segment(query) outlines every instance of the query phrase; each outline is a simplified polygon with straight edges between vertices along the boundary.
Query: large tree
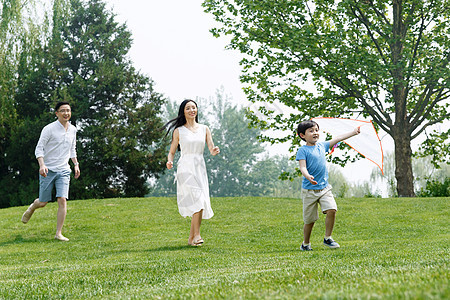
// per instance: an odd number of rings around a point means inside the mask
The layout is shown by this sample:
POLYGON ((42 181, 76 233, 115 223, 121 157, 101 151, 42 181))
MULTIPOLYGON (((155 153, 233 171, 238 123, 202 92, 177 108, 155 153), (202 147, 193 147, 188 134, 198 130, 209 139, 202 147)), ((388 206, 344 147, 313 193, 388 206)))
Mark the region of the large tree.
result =
POLYGON ((114 14, 106 9, 104 2, 99 0, 86 1, 70 0, 67 11, 55 5, 53 38, 48 49, 54 69, 49 75, 57 80, 50 79, 51 93, 54 97, 70 99, 74 112, 73 121, 79 127, 80 153, 80 163, 84 174, 73 189, 75 196, 82 197, 144 196, 147 192, 147 179, 158 174, 163 168, 164 146, 159 144, 162 134, 158 129, 163 125, 159 116, 164 98, 154 90, 152 80, 135 69, 127 56, 132 42, 131 34, 125 24, 116 23, 114 14))
POLYGON ((21 15, 21 11, 18 3, 13 2, 11 6, 10 1, 1 0, 0 5, 0 178, 9 172, 5 159, 5 150, 8 144, 15 116, 13 91, 16 85, 15 74, 17 62, 17 56, 13 47, 19 43, 17 35, 9 35, 10 32, 22 32, 21 15))
MULTIPOLYGON (((414 190, 411 160, 412 153, 411 142, 431 126, 448 120, 449 114, 450 78, 450 1, 403 0, 326 0, 296 1, 292 0, 262 1, 236 0, 205 0, 204 5, 206 12, 211 13, 222 26, 211 30, 215 36, 231 35, 229 48, 238 50, 244 54, 241 62, 243 73, 241 77, 249 100, 253 102, 279 102, 291 108, 297 109, 300 113, 287 116, 262 107, 261 112, 271 117, 262 120, 253 115, 252 124, 263 129, 269 128, 290 131, 289 135, 282 138, 265 138, 274 142, 284 142, 296 138, 293 129, 299 121, 317 116, 342 117, 360 116, 373 119, 377 126, 392 136, 395 144, 395 158, 398 196, 414 196, 414 190), (307 87, 314 84, 314 90, 307 87)), ((422 149, 434 155, 435 160, 449 160, 449 155, 448 132, 430 133, 422 149)))
POLYGON ((207 155, 205 158, 206 163, 210 171, 209 177, 210 181, 210 192, 212 196, 226 196, 263 195, 268 191, 267 186, 261 186, 260 181, 255 178, 259 175, 254 173, 255 166, 257 165, 257 156, 265 151, 257 137, 260 133, 259 129, 249 129, 244 110, 232 105, 229 99, 222 93, 217 93, 216 100, 212 105, 212 115, 210 127, 214 138, 214 143, 220 147, 221 154, 216 156, 207 155))
POLYGON ((8 173, 0 178, 2 197, 0 206, 28 204, 36 194, 38 186, 37 163, 34 157, 34 151, 42 126, 56 119, 52 110, 57 101, 65 100, 70 102, 73 111, 71 122, 78 128, 77 143, 78 158, 82 172, 80 178, 71 182, 70 197, 75 199, 127 196, 144 196, 148 191, 147 179, 157 176, 164 167, 165 147, 161 142, 162 132, 157 129, 163 126, 160 115, 165 99, 153 89, 153 81, 135 69, 127 55, 132 43, 131 34, 125 25, 116 22, 114 14, 106 9, 103 1, 55 0, 53 4, 51 34, 48 40, 43 40, 41 46, 21 53, 17 74, 18 80, 14 98, 18 126, 10 138, 10 143, 6 150, 8 173))
MULTIPOLYGON (((15 95, 18 87, 18 74, 22 59, 25 53, 29 54, 39 48, 40 42, 48 37, 48 23, 44 15, 35 9, 40 5, 36 1, 18 0, 1 0, 0 3, 0 193, 3 195, 0 200, 0 207, 8 206, 12 199, 19 199, 24 195, 31 185, 26 181, 22 182, 18 187, 15 183, 14 176, 18 175, 12 164, 17 164, 17 161, 13 159, 13 154, 21 153, 26 150, 14 144, 15 136, 22 140, 27 137, 18 135, 19 128, 23 126, 23 120, 17 114, 15 99, 15 95)), ((25 168, 25 171, 30 168, 25 168)))

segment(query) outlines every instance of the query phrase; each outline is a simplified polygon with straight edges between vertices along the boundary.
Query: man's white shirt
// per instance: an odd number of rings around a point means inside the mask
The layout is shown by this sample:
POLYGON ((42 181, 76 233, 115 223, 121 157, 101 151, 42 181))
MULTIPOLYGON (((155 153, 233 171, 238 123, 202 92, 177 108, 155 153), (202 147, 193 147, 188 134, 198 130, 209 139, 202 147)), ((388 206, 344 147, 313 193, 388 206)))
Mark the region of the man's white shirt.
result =
POLYGON ((37 145, 35 151, 36 158, 43 157, 46 167, 53 172, 59 172, 65 170, 70 170, 70 167, 68 163, 69 159, 76 157, 76 135, 77 131, 76 127, 69 123, 67 131, 61 123, 57 120, 45 126, 42 131, 37 145))

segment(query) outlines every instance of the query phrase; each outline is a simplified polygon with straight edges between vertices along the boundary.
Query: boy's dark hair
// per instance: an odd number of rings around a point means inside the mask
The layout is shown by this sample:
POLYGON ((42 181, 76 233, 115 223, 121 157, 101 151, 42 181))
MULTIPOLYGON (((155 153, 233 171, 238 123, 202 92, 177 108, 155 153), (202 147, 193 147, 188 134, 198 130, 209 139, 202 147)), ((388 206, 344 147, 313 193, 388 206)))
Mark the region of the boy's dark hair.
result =
POLYGON ((298 136, 304 141, 306 140, 300 136, 300 133, 305 134, 306 130, 312 127, 317 126, 319 129, 319 125, 316 122, 311 120, 301 122, 298 126, 297 131, 298 136))
POLYGON ((68 105, 70 106, 69 102, 63 101, 59 102, 55 105, 55 112, 58 111, 59 108, 63 105, 68 105))

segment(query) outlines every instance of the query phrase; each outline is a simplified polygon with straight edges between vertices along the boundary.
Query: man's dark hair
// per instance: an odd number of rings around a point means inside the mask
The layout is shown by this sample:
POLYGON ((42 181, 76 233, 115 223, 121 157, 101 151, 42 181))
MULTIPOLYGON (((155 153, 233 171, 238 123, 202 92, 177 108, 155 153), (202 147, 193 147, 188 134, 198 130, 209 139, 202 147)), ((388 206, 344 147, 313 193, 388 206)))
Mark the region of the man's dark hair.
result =
POLYGON ((63 101, 59 102, 55 105, 55 112, 59 110, 59 108, 63 105, 68 105, 70 106, 69 102, 63 101))
POLYGON ((306 130, 312 127, 317 126, 319 129, 319 125, 316 122, 311 120, 307 120, 302 122, 298 125, 297 132, 300 138, 304 141, 306 140, 300 136, 300 133, 305 134, 306 130))

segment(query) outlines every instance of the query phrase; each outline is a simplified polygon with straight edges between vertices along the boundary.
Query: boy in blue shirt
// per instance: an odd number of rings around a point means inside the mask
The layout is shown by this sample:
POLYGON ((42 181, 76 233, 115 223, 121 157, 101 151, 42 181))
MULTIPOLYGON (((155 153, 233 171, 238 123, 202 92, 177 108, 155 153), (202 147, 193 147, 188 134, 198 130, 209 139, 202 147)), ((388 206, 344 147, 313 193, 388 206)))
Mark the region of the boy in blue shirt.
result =
POLYGON ((326 166, 325 154, 336 144, 341 141, 360 133, 359 126, 350 132, 324 142, 318 142, 319 136, 319 125, 311 120, 300 122, 297 130, 298 134, 302 140, 306 142, 305 146, 300 147, 297 153, 296 160, 299 161, 300 169, 303 176, 302 187, 303 211, 304 227, 303 231, 304 235, 304 239, 301 246, 302 251, 311 251, 310 237, 314 224, 319 217, 318 212, 318 204, 320 204, 323 214, 326 214, 325 226, 326 230, 323 244, 331 248, 340 248, 339 244, 333 240, 331 236, 334 225, 337 208, 336 202, 331 191, 332 187, 328 183, 328 172, 326 166))

